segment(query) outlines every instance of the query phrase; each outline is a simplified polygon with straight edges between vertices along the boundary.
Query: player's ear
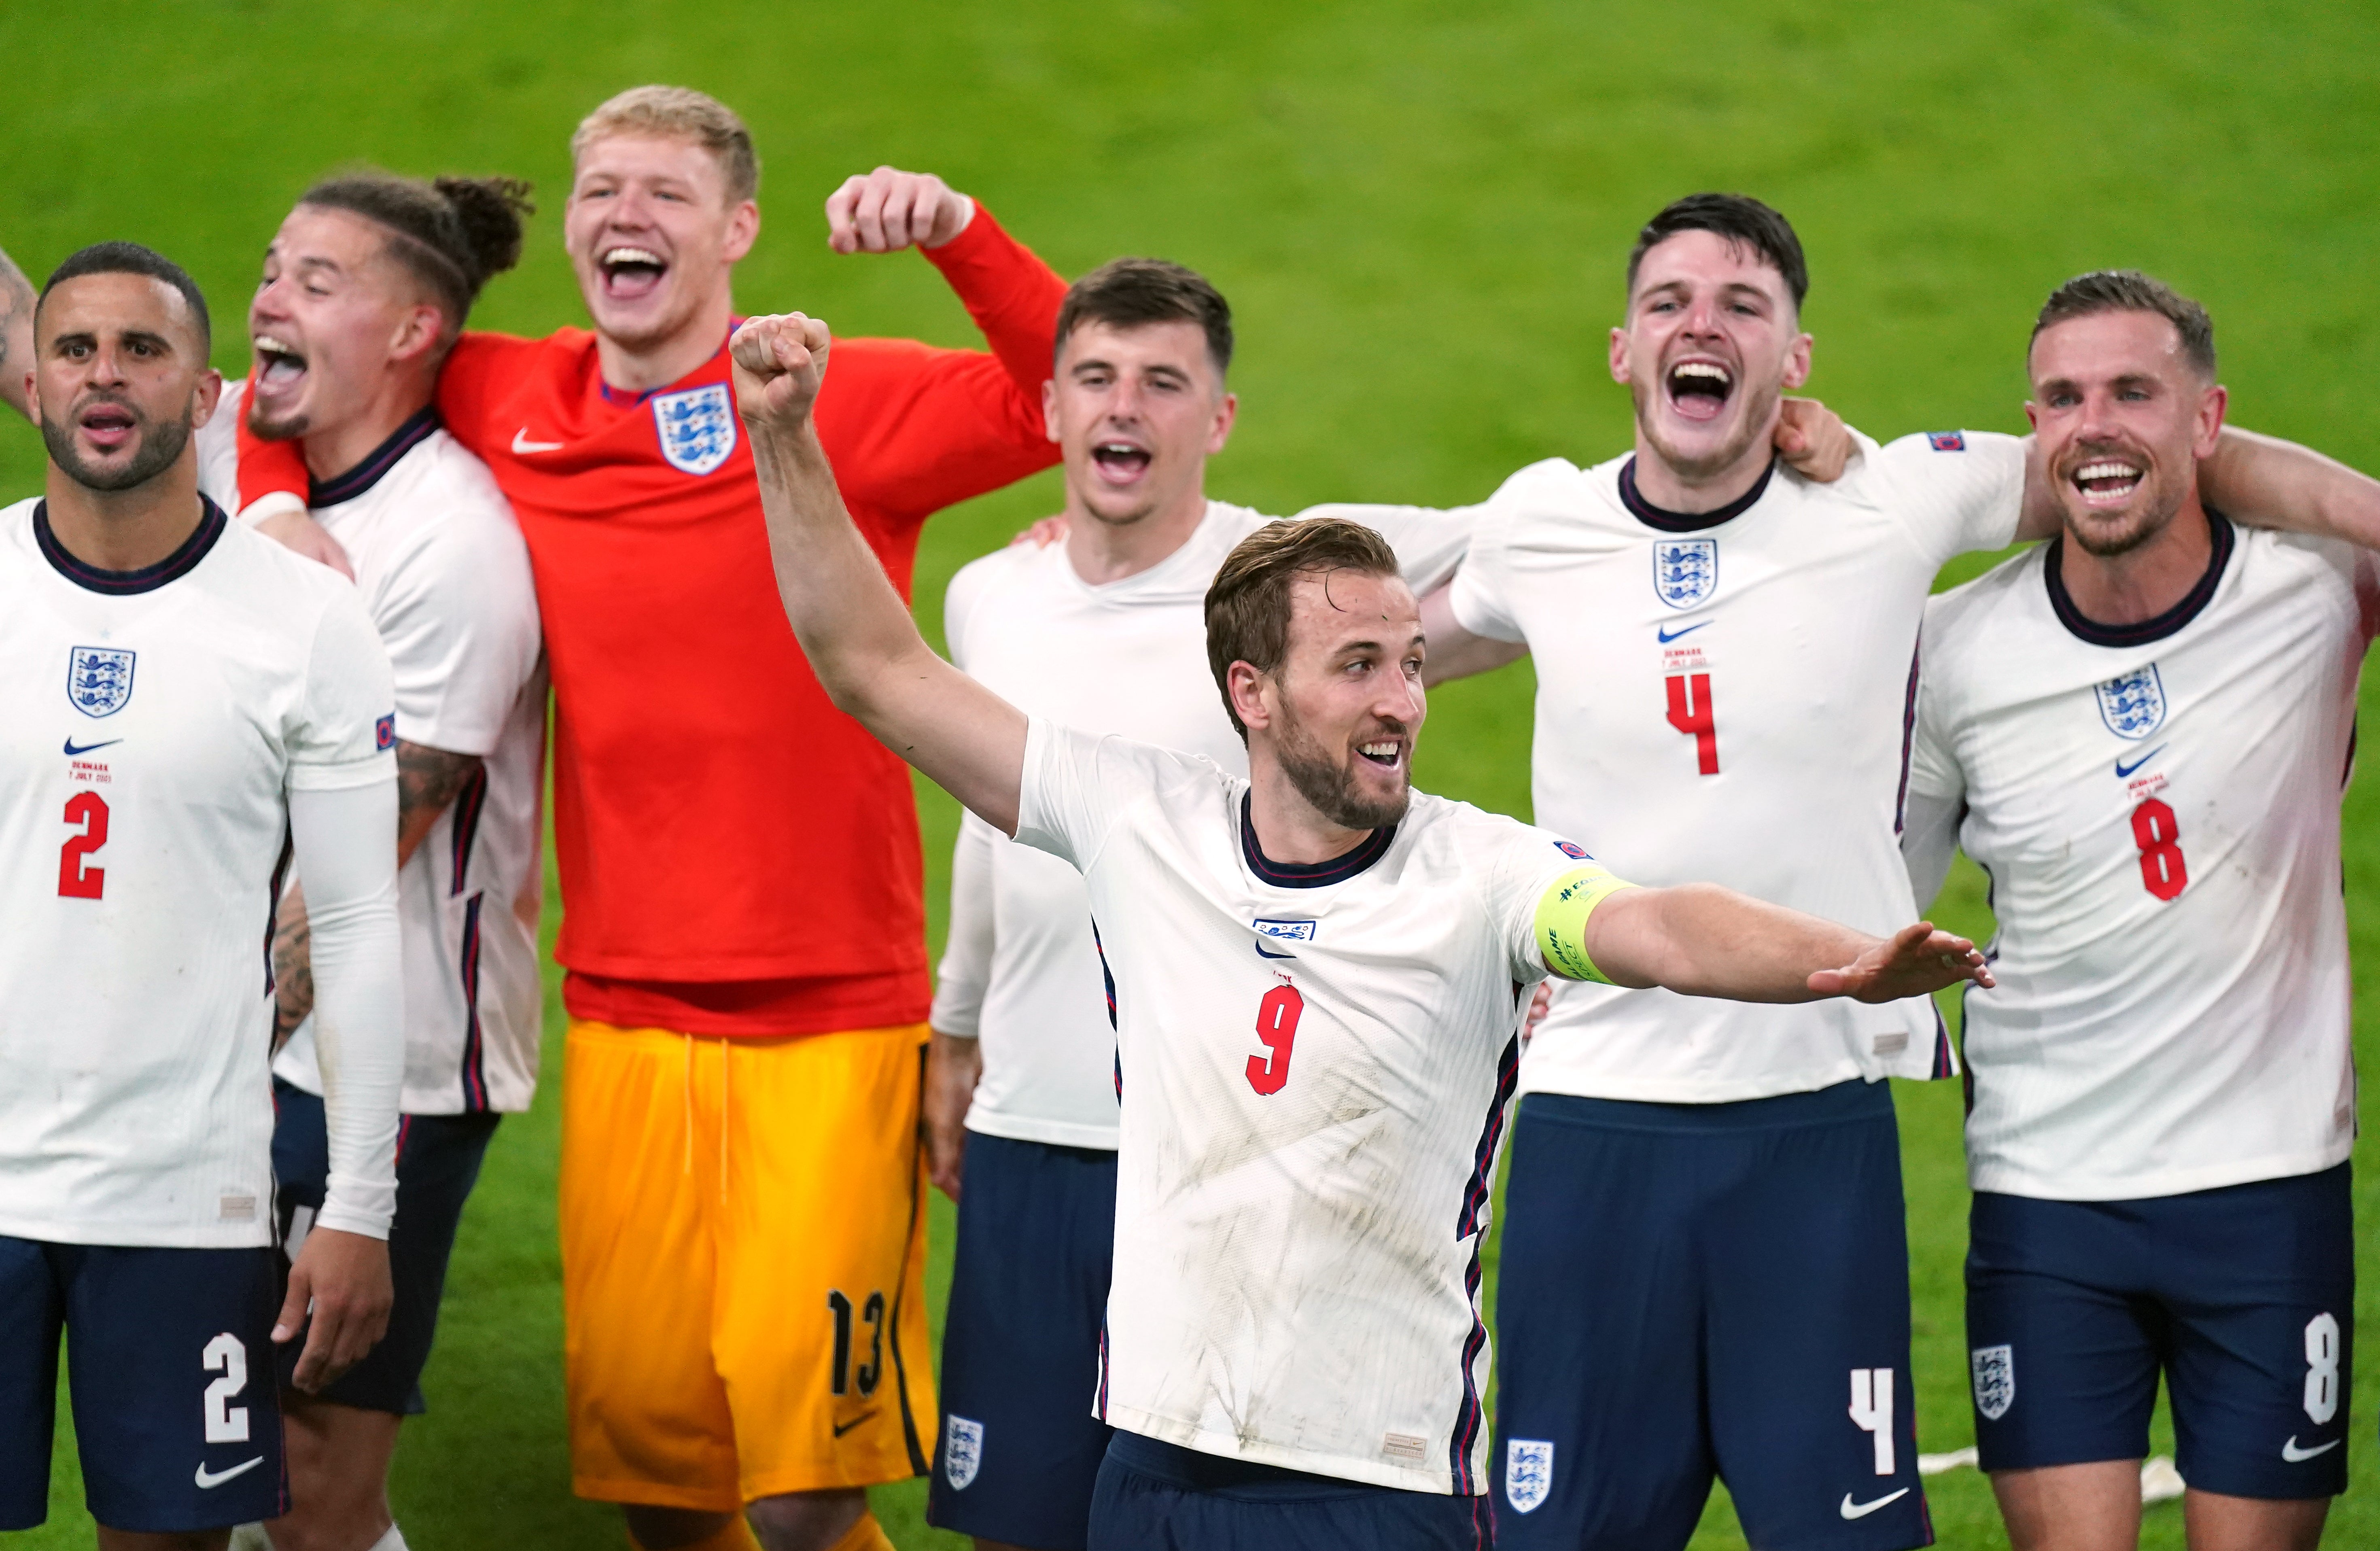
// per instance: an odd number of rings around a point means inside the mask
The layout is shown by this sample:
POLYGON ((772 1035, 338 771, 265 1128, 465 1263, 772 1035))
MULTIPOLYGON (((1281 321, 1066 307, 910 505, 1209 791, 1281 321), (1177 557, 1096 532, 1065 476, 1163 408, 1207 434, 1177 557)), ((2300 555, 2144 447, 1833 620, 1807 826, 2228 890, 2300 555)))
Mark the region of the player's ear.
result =
POLYGON ((1236 660, 1227 669, 1226 685, 1232 706, 1243 724, 1251 730, 1269 726, 1271 716, 1264 696, 1266 677, 1253 665, 1244 660, 1236 660))
POLYGON ((1220 453, 1224 448, 1235 422, 1236 407, 1236 394, 1227 392, 1221 394, 1216 416, 1205 451, 1209 456, 1220 453))
POLYGON ((407 309, 399 320, 390 345, 390 357, 398 362, 409 361, 435 349, 444 331, 445 320, 440 309, 427 302, 420 302, 407 309))
POLYGON ((1042 383, 1042 404, 1046 439, 1053 444, 1061 442, 1061 433, 1058 422, 1057 405, 1058 383, 1053 376, 1042 383))
POLYGON ((200 373, 194 386, 191 423, 194 430, 206 424, 212 419, 219 404, 224 385, 224 379, 219 371, 210 368, 200 373))
POLYGON ((1614 326, 1610 331, 1609 352, 1609 369, 1614 382, 1624 384, 1631 382, 1628 359, 1629 332, 1622 326, 1614 326))
POLYGON ((2194 458, 2203 460, 2212 454, 2223 426, 2228 407, 2228 390, 2220 384, 2209 383, 2204 390, 2197 416, 2192 451, 2194 458))
POLYGON ((760 213, 757 201, 747 200, 737 202, 729 214, 727 236, 722 250, 722 256, 729 264, 739 261, 747 255, 757 241, 760 226, 760 213))
POLYGON ((1812 370, 1813 338, 1808 333, 1798 333, 1788 348, 1783 384, 1787 390, 1800 389, 1808 380, 1812 370))

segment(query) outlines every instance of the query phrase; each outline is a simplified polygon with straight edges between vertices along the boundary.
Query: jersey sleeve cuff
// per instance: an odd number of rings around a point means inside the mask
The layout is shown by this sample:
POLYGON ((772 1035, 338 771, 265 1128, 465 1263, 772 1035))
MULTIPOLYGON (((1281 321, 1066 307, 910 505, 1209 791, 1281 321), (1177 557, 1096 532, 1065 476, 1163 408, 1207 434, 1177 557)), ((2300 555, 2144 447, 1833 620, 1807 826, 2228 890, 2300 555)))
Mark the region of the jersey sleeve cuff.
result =
POLYGON ((333 1181, 324 1206, 314 1221, 314 1228, 329 1228, 381 1241, 387 1240, 395 1213, 395 1187, 393 1179, 384 1185, 356 1188, 333 1181))
POLYGON ((250 528, 272 517, 294 514, 304 515, 309 509, 303 497, 292 491, 276 490, 267 491, 239 508, 237 519, 250 528))
POLYGON ((1535 911, 1534 932, 1546 967, 1562 979, 1608 985, 1614 984, 1595 963, 1585 950, 1585 927, 1594 910, 1613 893, 1637 887, 1614 876, 1599 866, 1588 866, 1572 869, 1554 880, 1540 896, 1535 911))
POLYGON ((292 762, 286 780, 291 790, 336 791, 366 786, 395 778, 394 747, 356 759, 319 762, 292 762))

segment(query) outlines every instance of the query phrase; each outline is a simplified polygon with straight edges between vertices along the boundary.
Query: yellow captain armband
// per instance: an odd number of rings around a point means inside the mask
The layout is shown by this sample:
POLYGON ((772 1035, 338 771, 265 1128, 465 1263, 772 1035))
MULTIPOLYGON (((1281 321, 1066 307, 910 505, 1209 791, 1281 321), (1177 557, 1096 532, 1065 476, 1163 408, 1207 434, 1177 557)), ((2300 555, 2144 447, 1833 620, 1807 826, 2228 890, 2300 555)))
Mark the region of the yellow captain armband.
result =
POLYGON ((1613 983, 1595 965, 1585 948, 1585 928, 1591 914, 1604 901, 1618 891, 1637 887, 1592 864, 1575 868, 1554 881, 1540 897, 1535 911, 1534 929, 1544 962, 1550 973, 1564 979, 1609 985, 1613 983))

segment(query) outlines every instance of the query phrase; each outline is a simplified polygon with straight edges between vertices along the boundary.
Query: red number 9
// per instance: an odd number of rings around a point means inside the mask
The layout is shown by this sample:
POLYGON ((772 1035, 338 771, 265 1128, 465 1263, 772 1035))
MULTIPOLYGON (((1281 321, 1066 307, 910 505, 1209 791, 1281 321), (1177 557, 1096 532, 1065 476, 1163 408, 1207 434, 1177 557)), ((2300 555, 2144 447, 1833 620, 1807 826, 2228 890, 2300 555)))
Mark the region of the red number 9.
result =
POLYGON ((1260 1001, 1257 1024, 1257 1039, 1268 1048, 1269 1055, 1248 1057, 1245 1074, 1251 1086, 1258 1095, 1269 1097, 1278 1093, 1285 1084, 1303 1007, 1303 998, 1293 987, 1283 983, 1268 991, 1260 1001))

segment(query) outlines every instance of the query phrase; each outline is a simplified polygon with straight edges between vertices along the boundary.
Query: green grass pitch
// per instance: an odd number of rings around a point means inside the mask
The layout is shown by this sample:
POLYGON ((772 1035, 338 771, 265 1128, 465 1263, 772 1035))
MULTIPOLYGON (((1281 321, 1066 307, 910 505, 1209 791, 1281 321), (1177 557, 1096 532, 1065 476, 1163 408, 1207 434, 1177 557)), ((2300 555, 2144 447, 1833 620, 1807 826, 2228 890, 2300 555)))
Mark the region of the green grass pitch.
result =
MULTIPOLYGON (((2347 6, 2126 0, 1858 0, 1826 7, 1500 0, 1453 9, 1402 0, 1288 6, 1168 0, 861 6, 722 0, 650 11, 609 5, 164 0, 138 6, 7 6, 0 43, 20 86, 0 114, 0 240, 35 277, 83 242, 130 236, 182 259, 215 298, 222 367, 243 368, 241 304, 266 237, 307 179, 339 162, 528 176, 546 192, 523 271, 492 285, 478 321, 533 333, 582 320, 558 241, 567 135, 580 114, 615 89, 653 79, 703 86, 749 115, 764 156, 767 226, 738 292, 751 310, 800 305, 845 330, 970 342, 964 314, 917 259, 837 259, 824 249, 818 203, 844 174, 883 162, 942 171, 1070 274, 1123 251, 1168 255, 1207 270, 1239 309, 1241 429, 1212 473, 1217 493, 1281 512, 1328 498, 1463 503, 1544 454, 1593 462, 1625 445, 1628 410, 1602 364, 1633 227, 1675 194, 1710 186, 1757 192, 1795 218, 1812 257, 1817 392, 1870 433, 2021 426, 2021 351, 2031 312, 2050 285, 2086 267, 2140 264, 2206 300, 2219 323, 2236 418, 2380 469, 2380 316, 2370 255, 2380 248, 2380 117, 2372 111, 2380 12, 2347 6)), ((614 1515, 569 1497, 560 1403, 552 1085, 498 1136, 457 1250, 427 1416, 407 1426, 395 1494, 413 1545, 529 1550, 621 1545, 614 1515)), ((1916 1310, 1920 1442, 1931 1451, 1968 1443, 1959 1269, 1965 1222, 1956 1086, 1900 1084, 1916 1310)), ((1442 692, 1420 763, 1428 788, 1526 814, 1527 667, 1442 692)), ((1048 475, 934 521, 917 575, 920 612, 932 627, 952 570, 1058 503, 1048 475)), ((2369 781, 2350 795, 2346 880, 2365 972, 2358 1012, 2373 1038, 2380 808, 2369 781)), ((2354 1393, 2353 1488, 2331 1519, 2331 1545, 2380 1545, 2380 1484, 2371 1436, 2380 1367, 2368 1363, 2354 1393)), ((1984 1481, 1965 1471, 1929 1486, 1944 1545, 2004 1545, 1984 1481)), ((93 1544, 63 1429, 48 1528, 0 1539, 6 1551, 93 1544)), ((922 1483, 881 1490, 877 1508, 902 1546, 959 1545, 921 1526, 922 1483)), ((0 491, 38 489, 39 441, 0 426, 0 491)), ((954 808, 922 793, 937 913, 954 808)), ((1982 899, 1968 870, 1941 905, 1946 921, 1980 928, 1982 899)), ((1721 1500, 1694 1545, 1744 1544, 1721 1500)), ((2150 1511, 2144 1544, 2180 1546, 2179 1511, 2150 1511)), ((950 1212, 937 1198, 933 1284, 946 1283, 950 1212)))

